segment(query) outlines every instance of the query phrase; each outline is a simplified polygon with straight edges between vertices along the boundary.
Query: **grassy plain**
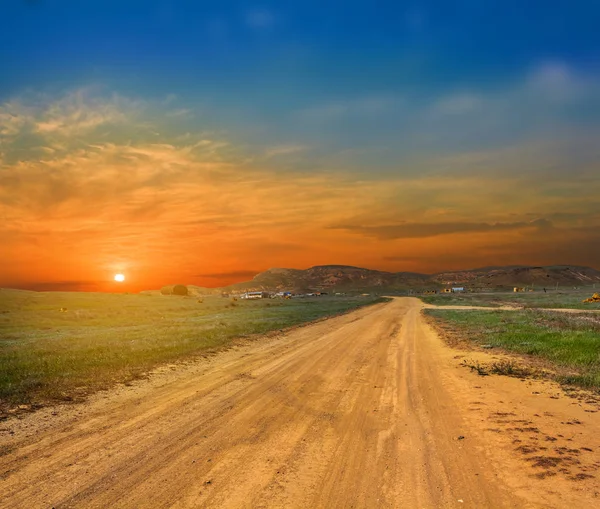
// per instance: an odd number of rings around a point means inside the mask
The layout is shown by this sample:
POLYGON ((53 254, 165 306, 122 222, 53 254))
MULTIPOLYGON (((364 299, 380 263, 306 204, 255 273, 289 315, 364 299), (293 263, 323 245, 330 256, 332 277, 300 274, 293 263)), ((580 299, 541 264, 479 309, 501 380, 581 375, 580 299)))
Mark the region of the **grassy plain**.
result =
POLYGON ((496 307, 511 305, 517 307, 530 308, 563 309, 568 308, 575 309, 600 310, 600 303, 583 303, 582 301, 587 298, 600 289, 586 288, 574 290, 549 290, 545 292, 538 290, 531 292, 517 292, 461 293, 442 294, 419 296, 426 303, 438 306, 458 305, 496 307))
POLYGON ((519 354, 527 359, 543 359, 554 373, 553 377, 560 382, 600 391, 600 315, 593 313, 581 313, 575 314, 537 309, 510 311, 487 311, 430 309, 425 312, 434 318, 442 329, 453 336, 480 346, 485 345, 489 348, 497 348, 519 354))
POLYGON ((200 303, 197 298, 172 296, 57 292, 38 293, 13 290, 0 290, 0 413, 16 405, 37 405, 52 401, 79 399, 92 392, 137 378, 158 365, 209 354, 232 344, 235 339, 281 329, 348 311, 354 308, 383 300, 372 297, 320 297, 288 300, 270 299, 251 301, 234 301, 218 297, 207 297, 200 303))

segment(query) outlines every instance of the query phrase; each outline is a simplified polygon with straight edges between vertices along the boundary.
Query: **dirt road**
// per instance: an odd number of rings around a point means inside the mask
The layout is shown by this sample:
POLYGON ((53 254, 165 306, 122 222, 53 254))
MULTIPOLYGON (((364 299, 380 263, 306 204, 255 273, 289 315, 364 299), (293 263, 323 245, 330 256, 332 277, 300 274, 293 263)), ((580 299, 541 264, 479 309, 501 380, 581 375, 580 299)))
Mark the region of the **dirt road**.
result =
POLYGON ((457 365, 456 353, 444 345, 421 316, 422 304, 416 299, 403 298, 357 311, 228 351, 201 363, 188 373, 162 377, 97 399, 61 419, 44 412, 17 422, 0 423, 4 455, 0 457, 0 508, 124 507, 139 508, 253 507, 356 508, 400 507, 415 508, 469 507, 476 508, 580 507, 593 505, 600 490, 592 469, 600 446, 597 414, 568 398, 551 399, 542 392, 556 390, 548 384, 534 392, 537 383, 494 377, 482 379, 457 365), (542 470, 515 452, 513 420, 535 419, 539 418, 522 437, 553 431, 560 431, 559 419, 578 419, 577 431, 569 443, 572 450, 585 440, 592 452, 578 455, 579 466, 571 466, 571 474, 589 464, 589 477, 571 481, 565 472, 544 476, 538 475, 542 470))

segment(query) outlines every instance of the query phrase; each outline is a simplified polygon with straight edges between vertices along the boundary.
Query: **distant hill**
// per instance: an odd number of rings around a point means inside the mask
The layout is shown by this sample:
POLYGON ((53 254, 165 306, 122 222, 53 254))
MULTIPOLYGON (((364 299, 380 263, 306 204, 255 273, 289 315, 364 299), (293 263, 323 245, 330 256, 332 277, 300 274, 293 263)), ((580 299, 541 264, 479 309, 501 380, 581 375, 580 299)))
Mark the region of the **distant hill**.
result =
POLYGON ((409 289, 427 283, 429 276, 425 275, 406 272, 393 273, 341 265, 325 265, 312 267, 306 270, 277 268, 270 269, 255 276, 251 281, 231 285, 225 288, 230 291, 251 290, 287 290, 299 292, 312 291, 344 291, 409 289))
POLYGON ((223 291, 276 291, 287 290, 297 292, 317 291, 342 292, 373 291, 381 292, 414 289, 432 289, 455 285, 484 290, 507 289, 516 286, 525 286, 554 287, 558 282, 558 286, 580 286, 600 283, 600 271, 592 268, 566 265, 541 267, 537 266, 486 267, 475 269, 443 272, 431 275, 407 272, 388 272, 343 265, 322 265, 303 270, 298 269, 274 268, 258 274, 250 281, 238 283, 222 288, 223 291))
POLYGON ((495 288, 515 286, 536 286, 551 287, 556 285, 563 286, 580 286, 600 283, 600 271, 587 267, 562 265, 564 266, 524 266, 494 267, 461 271, 445 272, 431 276, 431 280, 441 284, 463 284, 481 288, 495 288))

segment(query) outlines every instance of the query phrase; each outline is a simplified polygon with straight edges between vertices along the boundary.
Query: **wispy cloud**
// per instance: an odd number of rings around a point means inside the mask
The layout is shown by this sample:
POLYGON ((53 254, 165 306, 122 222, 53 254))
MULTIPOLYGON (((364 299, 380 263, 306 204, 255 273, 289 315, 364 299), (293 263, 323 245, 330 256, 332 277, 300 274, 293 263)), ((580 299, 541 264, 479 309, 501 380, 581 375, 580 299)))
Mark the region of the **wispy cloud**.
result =
POLYGON ((193 110, 189 108, 179 108, 172 111, 167 112, 166 114, 168 117, 179 118, 185 117, 189 117, 193 114, 193 110))
POLYGON ((276 145, 268 148, 265 153, 266 157, 269 158, 281 156, 285 156, 293 154, 297 154, 301 152, 305 152, 309 147, 302 145, 276 145))
POLYGON ((540 219, 531 222, 497 223, 453 222, 427 223, 404 223, 376 226, 346 225, 333 226, 330 228, 345 230, 362 234, 366 236, 384 239, 402 239, 436 237, 436 236, 469 233, 485 233, 509 230, 519 230, 527 228, 543 229, 547 230, 552 228, 551 223, 544 219, 540 219))
POLYGON ((525 88, 533 93, 538 95, 541 99, 554 102, 562 102, 580 99, 588 93, 593 92, 593 90, 599 88, 589 81, 588 77, 579 74, 569 67, 566 63, 559 61, 549 61, 540 63, 531 69, 525 84, 525 88))
POLYGON ((9 104, 0 106, 0 136, 14 136, 18 134, 24 126, 25 120, 18 112, 18 106, 9 104))
POLYGON ((71 91, 58 98, 51 97, 46 94, 29 93, 0 105, 0 148, 10 155, 11 150, 19 150, 19 158, 38 155, 24 149, 37 149, 47 152, 64 150, 79 145, 89 137, 99 139, 98 135, 105 136, 120 128, 130 129, 131 136, 143 130, 147 131, 152 126, 149 121, 144 122, 137 116, 147 105, 142 101, 134 101, 115 94, 105 97, 98 95, 94 87, 71 91))
POLYGON ((66 137, 85 133, 104 125, 112 125, 122 123, 135 111, 137 104, 115 95, 107 100, 97 99, 91 90, 82 89, 73 92, 60 99, 38 108, 37 115, 33 122, 33 130, 42 133, 54 134, 66 137))
MULTIPOLYGON (((600 211, 597 206, 598 180, 593 177, 593 158, 574 180, 563 172, 547 172, 557 159, 549 144, 524 144, 510 150, 484 150, 423 157, 411 170, 386 174, 350 171, 341 164, 318 171, 282 170, 289 158, 302 156, 309 165, 316 150, 304 143, 261 144, 256 147, 236 144, 233 137, 208 131, 209 126, 200 123, 197 129, 175 130, 167 114, 182 107, 176 97, 166 103, 152 103, 124 98, 90 96, 89 92, 41 101, 17 98, 1 106, 3 112, 12 116, 1 125, 10 134, 0 138, 0 168, 1 266, 22 281, 51 282, 50 273, 59 281, 100 281, 112 271, 128 270, 129 280, 152 281, 153 286, 196 275, 194 282, 205 286, 251 275, 247 267, 300 266, 338 261, 345 263, 395 269, 393 257, 412 258, 443 246, 453 256, 492 252, 504 257, 501 245, 514 245, 525 237, 544 247, 543 238, 553 238, 563 247, 584 245, 600 225, 600 211), (55 129, 40 130, 37 125, 53 120, 55 129)), ((374 112, 383 107, 380 102, 360 101, 345 105, 352 112, 374 112)), ((405 269, 419 269, 417 262, 405 269)))
POLYGON ((334 120, 349 116, 368 116, 384 114, 392 114, 405 104, 404 98, 388 95, 367 95, 367 96, 341 101, 335 101, 314 106, 301 110, 295 114, 299 119, 320 122, 334 120))
MULTIPOLYGON (((511 138, 511 130, 520 136, 552 132, 573 124, 572 119, 578 116, 582 105, 593 108, 600 106, 600 76, 578 71, 559 61, 553 62, 540 62, 532 67, 525 75, 511 84, 489 90, 482 89, 460 90, 442 95, 431 102, 431 106, 425 111, 415 127, 420 130, 429 129, 439 136, 462 132, 467 134, 492 133, 497 143, 507 138, 511 138), (461 115, 459 124, 456 115, 461 115)), ((474 142, 480 141, 480 137, 473 136, 474 142)))
MULTIPOLYGON (((335 150, 336 165, 361 169, 367 165, 372 172, 386 167, 393 171, 401 167, 404 173, 424 171, 426 160, 463 153, 494 153, 545 144, 552 152, 555 163, 561 159, 561 165, 577 166, 596 158, 597 144, 592 139, 600 137, 600 124, 596 114, 600 109, 600 75, 592 71, 574 67, 559 61, 540 61, 510 80, 486 85, 467 85, 453 89, 443 88, 434 92, 424 90, 389 93, 366 93, 350 99, 337 98, 316 103, 294 112, 290 119, 296 129, 303 133, 307 142, 315 145, 320 142, 329 144, 329 153, 324 156, 324 164, 330 163, 335 150), (366 156, 358 158, 354 150, 361 150, 366 156), (377 158, 372 155, 375 148, 379 150, 377 158)), ((519 171, 539 171, 540 165, 535 162, 528 168, 521 162, 519 171)), ((551 157, 540 153, 535 155, 547 160, 551 157)), ((502 171, 501 165, 496 164, 497 171, 502 171)))
POLYGON ((457 115, 474 112, 483 105, 483 100, 478 95, 466 93, 458 93, 458 94, 445 97, 434 103, 432 107, 433 112, 442 115, 457 115))
POLYGON ((22 283, 19 288, 28 289, 32 289, 36 291, 60 291, 71 292, 75 291, 82 292, 87 292, 102 291, 104 288, 104 281, 96 281, 76 280, 68 281, 60 280, 58 281, 34 281, 23 285, 22 283))
POLYGON ((261 271, 257 270, 233 270, 231 271, 214 273, 200 274, 193 276, 199 278, 218 279, 220 280, 225 279, 229 279, 240 280, 245 278, 250 279, 256 275, 261 271))

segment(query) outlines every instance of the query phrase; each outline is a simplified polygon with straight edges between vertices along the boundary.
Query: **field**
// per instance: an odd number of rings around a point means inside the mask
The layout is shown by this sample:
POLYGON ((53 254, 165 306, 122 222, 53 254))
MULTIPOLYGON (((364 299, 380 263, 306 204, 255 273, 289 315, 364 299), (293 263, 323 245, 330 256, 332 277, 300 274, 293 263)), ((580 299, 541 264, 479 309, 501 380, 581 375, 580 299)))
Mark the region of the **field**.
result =
POLYGON ((538 290, 531 292, 518 292, 460 293, 429 295, 420 297, 425 303, 438 306, 459 305, 494 307, 511 306, 527 308, 541 308, 556 309, 563 308, 593 310, 600 310, 600 303, 582 303, 584 299, 591 297, 593 293, 600 290, 593 288, 573 290, 549 290, 545 292, 538 290))
MULTIPOLYGON (((542 359, 553 373, 553 377, 560 382, 600 391, 600 315, 593 313, 569 313, 535 309, 512 311, 487 311, 430 309, 425 312, 434 318, 446 334, 466 342, 492 349, 501 349, 519 354, 532 361, 542 359)), ((507 364, 502 371, 511 371, 515 369, 512 364, 507 364)))
POLYGON ((40 293, 0 289, 0 413, 18 405, 27 408, 53 401, 77 400, 95 391, 135 379, 160 364, 184 360, 191 356, 206 355, 229 346, 236 339, 278 330, 339 313, 377 301, 376 297, 326 297, 286 300, 233 301, 218 297, 205 298, 201 303, 197 298, 174 296, 52 292, 40 293))
MULTIPOLYGON (((447 347, 428 323, 419 299, 402 297, 280 332, 223 344, 236 346, 180 367, 167 364, 145 380, 105 392, 76 405, 53 405, 5 419, 0 427, 0 477, 2 481, 1 507, 361 507, 552 507, 595 507, 600 489, 600 400, 583 391, 563 391, 552 381, 530 377, 482 376, 463 365, 462 359, 488 364, 502 358, 495 349, 463 352, 447 347)), ((87 328, 74 320, 87 320, 98 345, 113 340, 107 353, 140 362, 123 337, 163 338, 141 351, 170 346, 172 337, 183 334, 192 343, 206 331, 240 323, 240 334, 253 322, 261 331, 273 327, 260 320, 284 322, 285 313, 319 315, 326 306, 341 308, 359 304, 360 299, 239 302, 235 307, 225 298, 198 303, 195 299, 134 296, 105 296, 103 306, 88 295, 90 307, 71 302, 66 314, 32 301, 40 323, 66 322, 72 329, 72 342, 56 339, 65 351, 52 354, 59 360, 87 345, 76 333, 85 334, 87 328), (129 329, 132 322, 143 324, 143 330, 129 329), (163 331, 162 320, 171 324, 163 331)), ((595 328, 590 332, 584 326, 584 315, 562 315, 548 311, 457 311, 445 308, 434 313, 450 313, 468 331, 477 326, 483 343, 488 328, 496 335, 522 329, 524 336, 511 339, 527 355, 544 355, 579 366, 587 364, 597 373, 593 352, 595 328), (566 356, 561 350, 573 337, 555 337, 548 347, 529 338, 543 328, 550 334, 566 329, 585 347, 566 356)), ((107 384, 118 371, 112 366, 100 373, 107 384)), ((503 336, 493 344, 509 345, 511 338, 503 336)), ((65 324, 53 330, 70 331, 65 324)))

